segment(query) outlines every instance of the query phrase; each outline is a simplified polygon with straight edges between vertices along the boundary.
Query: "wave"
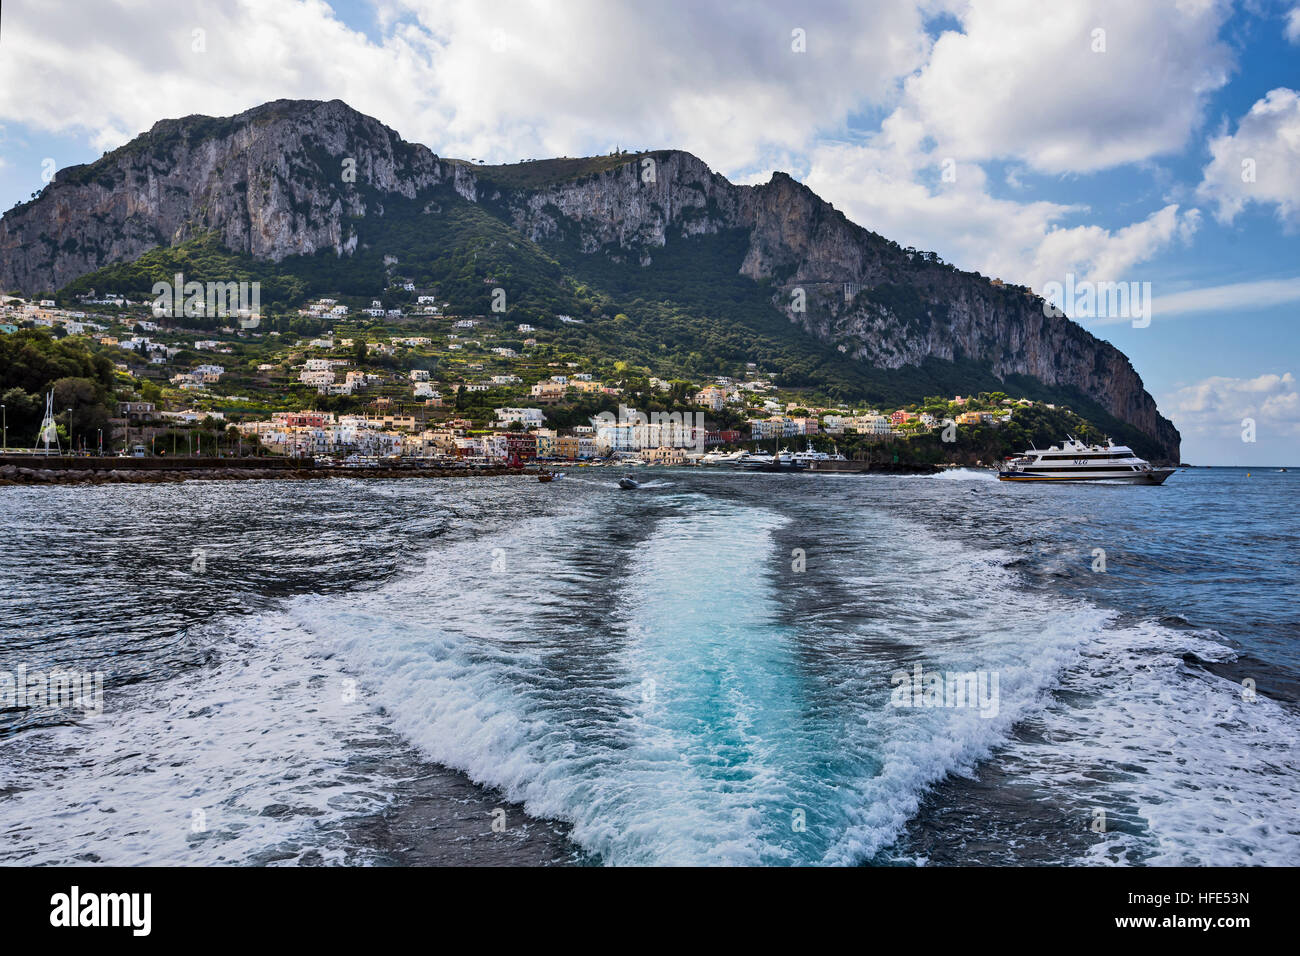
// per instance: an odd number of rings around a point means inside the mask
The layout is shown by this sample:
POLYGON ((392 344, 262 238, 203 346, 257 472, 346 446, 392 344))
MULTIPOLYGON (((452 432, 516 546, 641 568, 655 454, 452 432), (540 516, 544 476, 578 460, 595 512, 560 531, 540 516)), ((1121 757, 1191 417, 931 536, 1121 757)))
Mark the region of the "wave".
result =
POLYGON ((1170 628, 1150 620, 1130 625, 1109 627, 1081 648, 1080 662, 1063 674, 1057 692, 1037 723, 1041 743, 1017 742, 1009 755, 1021 772, 1044 787, 1069 788, 1078 782, 1081 802, 1106 810, 1111 822, 1085 857, 1088 862, 1186 866, 1293 865, 1300 859, 1300 749, 1300 721, 1294 711, 1196 663, 1226 661, 1236 655, 1214 636, 1170 628), (1104 780, 1102 788, 1084 783, 1088 777, 1104 780))
POLYGON ((1233 655, 1216 635, 1157 621, 1128 623, 1082 599, 1063 600, 1024 586, 1012 552, 951 541, 868 503, 829 513, 823 502, 779 512, 756 496, 731 500, 687 492, 654 498, 657 508, 554 499, 560 514, 458 526, 381 588, 287 598, 281 610, 220 622, 204 635, 214 663, 160 682, 124 689, 98 727, 31 732, 6 746, 12 812, 48 823, 11 834, 5 862, 105 863, 350 862, 356 857, 341 829, 349 818, 383 809, 395 786, 365 755, 419 753, 499 790, 534 816, 566 821, 574 840, 601 862, 616 864, 853 864, 875 859, 900 841, 937 785, 996 764, 1005 785, 1022 788, 1084 827, 1095 809, 1104 810, 1110 826, 1056 862, 1226 864, 1298 860, 1296 714, 1197 665, 1233 655), (919 666, 928 672, 997 674, 997 708, 891 706, 892 676, 919 666), (206 814, 207 831, 189 828, 196 808, 206 814), (355 678, 356 700, 340 693, 355 678))
POLYGON ((955 468, 945 469, 929 477, 935 480, 988 481, 997 481, 997 473, 989 469, 962 468, 955 468))
POLYGON ((838 563, 822 585, 784 578, 774 554, 800 532, 785 517, 761 507, 728 504, 694 495, 684 511, 616 535, 587 512, 535 519, 484 537, 436 549, 420 573, 349 601, 300 598, 291 610, 295 622, 340 650, 391 724, 428 757, 496 787, 536 816, 565 820, 575 841, 605 863, 857 863, 871 858, 898 838, 932 787, 952 774, 968 774, 996 753, 1030 783, 1070 785, 1083 754, 1104 765, 1109 746, 1121 747, 1160 772, 1117 772, 1103 793, 1080 787, 1080 801, 1109 801, 1129 830, 1101 837, 1087 858, 1228 861, 1296 854, 1278 809, 1295 796, 1285 775, 1261 784, 1256 777, 1295 766, 1283 740, 1296 730, 1294 718, 1267 700, 1244 712, 1231 701, 1233 685, 1205 673, 1191 674, 1181 655, 1190 648, 1207 661, 1231 652, 1212 641, 1150 623, 1130 627, 1084 600, 1059 601, 1020 587, 1008 553, 961 546, 879 513, 845 531, 838 563), (903 709, 890 706, 890 675, 919 663, 932 670, 997 673, 1000 700, 993 716, 968 708, 903 709), (1221 760, 1240 769, 1235 816, 1215 806, 1221 760), (1167 729, 1184 753, 1144 755, 1156 725, 1167 729), (1050 730, 1051 744, 1027 746, 1014 729, 1032 721, 1050 730), (814 599, 825 586, 841 589, 814 607, 789 597, 800 586, 814 599), (1218 696, 1187 706, 1188 680, 1218 696), (1249 830, 1248 820, 1263 820, 1273 850, 1249 830), (1186 762, 1198 738, 1211 761, 1186 762), (879 561, 860 568, 870 542, 879 561), (1218 825, 1225 835, 1211 841, 1204 827, 1218 825), (1261 745, 1261 720, 1274 729, 1261 745))
POLYGON ((166 680, 130 685, 106 694, 104 713, 73 726, 26 733, 7 741, 1 785, 10 819, 40 820, 40 827, 16 826, 7 829, 0 862, 27 865, 210 865, 256 863, 341 863, 349 861, 340 824, 351 815, 380 811, 392 786, 365 759, 352 760, 338 747, 341 739, 357 744, 358 753, 396 741, 378 715, 348 700, 349 676, 337 662, 319 653, 319 643, 276 613, 245 619, 232 619, 187 635, 185 639, 202 644, 208 666, 178 672, 166 680))

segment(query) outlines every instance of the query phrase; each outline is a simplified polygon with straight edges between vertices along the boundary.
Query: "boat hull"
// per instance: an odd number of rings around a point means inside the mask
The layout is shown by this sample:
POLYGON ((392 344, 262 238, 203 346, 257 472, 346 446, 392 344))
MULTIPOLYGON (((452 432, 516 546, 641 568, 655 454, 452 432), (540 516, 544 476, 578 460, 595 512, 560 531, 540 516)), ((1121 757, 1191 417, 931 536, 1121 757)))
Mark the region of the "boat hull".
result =
POLYGON ((1159 468, 1144 472, 1130 473, 1119 472, 1107 474, 1089 475, 1068 474, 1064 475, 1056 475, 1026 471, 999 471, 998 480, 1013 482, 1056 482, 1161 485, 1175 471, 1171 468, 1159 468))
POLYGON ((744 470, 766 472, 793 472, 805 470, 807 466, 801 462, 790 460, 783 461, 766 459, 760 460, 747 460, 740 462, 739 467, 744 470))

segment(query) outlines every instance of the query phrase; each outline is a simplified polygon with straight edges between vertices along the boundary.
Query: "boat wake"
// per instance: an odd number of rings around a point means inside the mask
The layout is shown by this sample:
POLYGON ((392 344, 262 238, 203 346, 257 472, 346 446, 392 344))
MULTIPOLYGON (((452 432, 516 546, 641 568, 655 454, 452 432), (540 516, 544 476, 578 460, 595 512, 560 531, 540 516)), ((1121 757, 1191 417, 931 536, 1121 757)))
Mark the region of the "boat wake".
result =
MULTIPOLYGON (((1116 828, 1099 835, 1082 859, 1168 862, 1295 857, 1297 837, 1282 807, 1295 805, 1294 717, 1268 700, 1245 708, 1232 684, 1181 663, 1187 640, 1156 624, 1127 626, 1083 600, 1062 602, 1018 586, 1006 552, 969 550, 878 514, 868 526, 847 530, 857 566, 837 565, 832 575, 845 592, 784 609, 789 594, 771 560, 789 521, 776 513, 692 497, 690 515, 661 518, 640 537, 598 560, 580 541, 587 515, 536 519, 500 538, 490 537, 439 551, 419 575, 344 603, 301 598, 291 611, 295 623, 338 650, 395 727, 432 759, 499 788, 533 814, 569 822, 573 839, 602 862, 621 864, 855 863, 872 859, 899 838, 931 789, 952 774, 967 775, 996 753, 1024 786, 1055 786, 1084 828, 1094 807, 1108 807, 1116 828), (997 674, 998 700, 993 714, 969 707, 893 707, 891 676, 918 666, 944 672, 997 674), (1225 787, 1222 766, 1246 770, 1264 747, 1280 774, 1261 783, 1257 772, 1225 787), (865 542, 886 536, 899 547, 885 561, 860 567, 865 542), (544 596, 516 601, 521 582, 545 580, 544 596), (508 573, 484 574, 495 552, 507 554, 508 573), (729 586, 719 592, 706 568, 727 568, 729 586), (607 613, 584 614, 596 593, 607 613), (1038 726, 1032 746, 1016 730, 1038 726), (1163 739, 1150 750, 1153 726, 1163 739)), ((1207 661, 1230 652, 1203 639, 1196 652, 1207 661)))
POLYGON ((729 498, 683 490, 628 511, 550 495, 556 514, 476 518, 420 543, 425 557, 405 562, 380 587, 288 596, 258 616, 221 618, 190 637, 201 642, 206 663, 160 681, 124 686, 96 724, 29 730, 7 741, 0 785, 13 818, 43 823, 9 828, 0 861, 16 863, 329 863, 366 861, 349 836, 349 821, 384 811, 413 752, 496 788, 535 817, 565 821, 574 841, 598 861, 615 864, 834 864, 927 859, 918 829, 930 825, 959 862, 975 862, 1009 796, 1071 840, 1028 840, 1024 820, 1011 821, 1017 861, 1182 864, 1286 863, 1300 859, 1298 715, 1213 672, 1232 652, 1217 635, 1170 622, 1127 621, 1086 601, 1028 586, 1013 551, 960 543, 870 502, 875 489, 862 486, 848 521, 819 502, 776 505, 740 483, 729 498), (898 701, 896 690, 921 672, 982 676, 995 695, 983 701, 898 701), (953 788, 953 782, 994 771, 997 786, 953 788), (940 791, 953 802, 928 811, 940 791))
POLYGON ((954 468, 943 470, 929 477, 935 480, 984 481, 997 481, 997 473, 988 469, 966 468, 954 468))

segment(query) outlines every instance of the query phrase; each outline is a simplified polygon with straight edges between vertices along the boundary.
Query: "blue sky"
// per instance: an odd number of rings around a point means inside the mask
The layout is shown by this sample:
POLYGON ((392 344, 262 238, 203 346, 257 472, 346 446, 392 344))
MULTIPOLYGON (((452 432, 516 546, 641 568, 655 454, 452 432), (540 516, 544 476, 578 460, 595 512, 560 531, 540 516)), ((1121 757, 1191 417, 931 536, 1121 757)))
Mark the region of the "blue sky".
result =
POLYGON ((860 223, 906 245, 935 250, 951 263, 1038 289, 1066 281, 1149 283, 1154 302, 1150 325, 1138 328, 1122 316, 1073 316, 1127 353, 1162 409, 1183 432, 1185 460, 1219 464, 1300 463, 1300 329, 1300 4, 1286 0, 1231 4, 1217 0, 1078 0, 1050 5, 1033 0, 902 0, 699 4, 669 0, 649 6, 602 2, 368 0, 145 0, 91 5, 51 0, 0 11, 0 209, 41 189, 43 170, 92 160, 166 117, 197 113, 227 115, 277 97, 340 98, 443 155, 499 160, 605 152, 612 147, 685 147, 737 182, 763 182, 776 168, 790 172, 860 223), (1240 440, 1245 417, 1255 420, 1255 443, 1240 440))

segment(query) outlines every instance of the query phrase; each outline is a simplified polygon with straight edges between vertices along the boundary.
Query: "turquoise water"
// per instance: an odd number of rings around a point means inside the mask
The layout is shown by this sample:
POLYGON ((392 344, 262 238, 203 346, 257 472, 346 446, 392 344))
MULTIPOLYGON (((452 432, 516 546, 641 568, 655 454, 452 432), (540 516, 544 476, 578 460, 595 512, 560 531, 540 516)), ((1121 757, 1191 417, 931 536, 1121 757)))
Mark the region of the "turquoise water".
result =
MULTIPOLYGON (((405 862, 411 850, 375 824, 397 816, 433 831, 444 821, 409 793, 418 774, 468 775, 486 809, 504 800, 544 830, 548 858, 611 864, 1300 863, 1296 576, 1300 541, 1293 474, 1183 470, 1164 487, 1008 486, 977 472, 930 478, 659 472, 638 492, 619 492, 601 471, 581 470, 554 484, 492 479, 225 483, 74 489, 5 489, 4 522, 13 545, 0 558, 5 657, 41 667, 56 662, 108 673, 105 714, 86 720, 43 709, 0 713, 5 861, 204 862, 405 862), (996 706, 896 707, 894 674, 922 671, 996 677, 996 706), (198 838, 184 824, 199 803, 219 822, 198 838)), ((532 845, 510 845, 497 862, 534 861, 532 845)), ((419 861, 444 860, 434 839, 419 861)))

